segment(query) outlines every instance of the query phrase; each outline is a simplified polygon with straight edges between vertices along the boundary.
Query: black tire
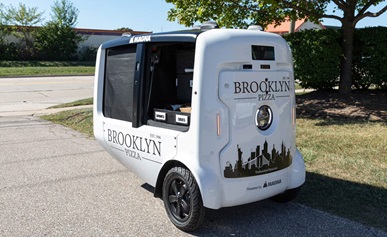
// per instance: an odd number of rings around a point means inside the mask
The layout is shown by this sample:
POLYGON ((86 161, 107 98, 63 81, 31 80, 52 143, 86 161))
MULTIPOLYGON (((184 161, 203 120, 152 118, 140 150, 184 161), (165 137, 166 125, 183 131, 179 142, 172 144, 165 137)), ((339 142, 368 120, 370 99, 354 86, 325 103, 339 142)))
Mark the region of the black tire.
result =
POLYGON ((295 199, 298 195, 300 193, 301 187, 297 187, 297 188, 287 190, 284 192, 271 198, 273 201, 281 203, 286 203, 291 201, 295 199))
POLYGON ((167 214, 172 223, 178 228, 184 231, 192 231, 198 228, 202 224, 205 214, 205 208, 204 208, 201 196, 200 191, 195 179, 189 170, 182 167, 173 167, 166 175, 163 184, 162 196, 167 214))

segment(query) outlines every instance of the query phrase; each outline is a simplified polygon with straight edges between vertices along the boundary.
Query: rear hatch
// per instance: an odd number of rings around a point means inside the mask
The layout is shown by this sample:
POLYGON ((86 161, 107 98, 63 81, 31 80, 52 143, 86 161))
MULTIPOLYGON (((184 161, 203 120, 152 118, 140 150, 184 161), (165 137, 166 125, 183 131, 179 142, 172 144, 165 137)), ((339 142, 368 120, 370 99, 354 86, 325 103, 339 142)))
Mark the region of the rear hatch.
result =
POLYGON ((294 101, 294 83, 292 71, 234 70, 220 71, 219 78, 219 98, 228 108, 230 140, 227 146, 221 151, 220 156, 221 171, 223 172, 225 178, 239 178, 256 176, 282 170, 290 165, 295 151, 294 101), (265 119, 272 124, 268 127, 263 126, 258 117, 265 119), (258 112, 261 107, 261 112, 258 112))

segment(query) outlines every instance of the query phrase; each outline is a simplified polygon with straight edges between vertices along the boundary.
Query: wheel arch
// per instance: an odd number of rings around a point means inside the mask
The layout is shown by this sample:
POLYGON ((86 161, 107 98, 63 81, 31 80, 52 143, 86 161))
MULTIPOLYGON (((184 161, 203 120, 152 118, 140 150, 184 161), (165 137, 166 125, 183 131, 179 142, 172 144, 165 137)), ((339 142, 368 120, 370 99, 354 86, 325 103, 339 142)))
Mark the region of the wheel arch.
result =
POLYGON ((174 167, 182 167, 189 170, 192 172, 188 167, 181 162, 176 160, 170 160, 164 164, 159 173, 158 176, 155 187, 154 193, 154 197, 161 198, 162 196, 162 188, 164 179, 169 170, 173 168, 174 167))
POLYGON ((157 179, 154 190, 154 197, 158 198, 162 198, 163 183, 168 171, 174 167, 181 167, 186 169, 190 171, 194 178, 198 186, 199 190, 204 206, 208 208, 215 209, 219 209, 222 205, 223 199, 221 193, 222 193, 219 189, 221 185, 220 185, 218 176, 210 169, 203 169, 203 167, 198 170, 193 170, 179 160, 169 160, 164 164, 159 173, 157 179), (217 189, 219 191, 213 191, 217 189))

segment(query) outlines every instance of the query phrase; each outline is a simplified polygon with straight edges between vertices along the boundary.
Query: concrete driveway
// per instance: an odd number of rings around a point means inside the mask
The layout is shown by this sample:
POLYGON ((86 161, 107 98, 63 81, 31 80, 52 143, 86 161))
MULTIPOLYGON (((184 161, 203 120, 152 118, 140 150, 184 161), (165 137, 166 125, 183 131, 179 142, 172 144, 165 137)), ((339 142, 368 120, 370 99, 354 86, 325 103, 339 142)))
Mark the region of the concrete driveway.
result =
POLYGON ((180 231, 171 224, 167 217, 161 200, 154 198, 148 186, 106 153, 96 141, 68 128, 48 122, 34 116, 15 116, 10 113, 7 117, 2 114, 0 120, 0 236, 352 236, 387 236, 386 232, 372 228, 335 216, 294 203, 280 204, 269 201, 264 201, 242 206, 217 210, 207 210, 204 226, 196 232, 188 234, 180 231))

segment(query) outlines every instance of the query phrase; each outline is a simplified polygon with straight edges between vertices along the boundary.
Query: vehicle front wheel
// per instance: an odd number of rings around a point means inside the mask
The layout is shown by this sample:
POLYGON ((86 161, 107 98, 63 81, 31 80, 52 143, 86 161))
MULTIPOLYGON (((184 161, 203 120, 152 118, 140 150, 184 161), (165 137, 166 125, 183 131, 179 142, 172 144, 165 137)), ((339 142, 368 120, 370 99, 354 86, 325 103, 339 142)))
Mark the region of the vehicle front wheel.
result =
POLYGON ((182 167, 174 167, 167 173, 163 183, 163 199, 165 208, 168 216, 172 223, 178 228, 184 231, 192 231, 198 228, 202 223, 204 218, 205 212, 199 188, 194 177, 190 171, 182 167))

